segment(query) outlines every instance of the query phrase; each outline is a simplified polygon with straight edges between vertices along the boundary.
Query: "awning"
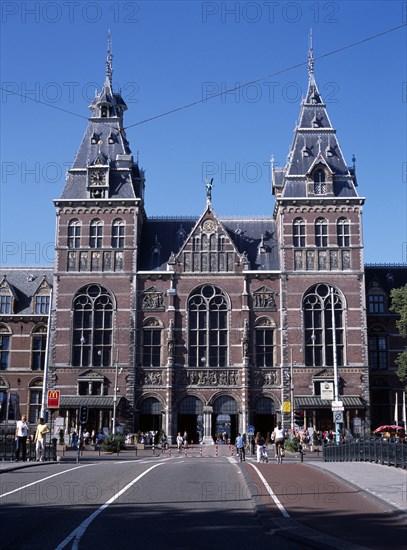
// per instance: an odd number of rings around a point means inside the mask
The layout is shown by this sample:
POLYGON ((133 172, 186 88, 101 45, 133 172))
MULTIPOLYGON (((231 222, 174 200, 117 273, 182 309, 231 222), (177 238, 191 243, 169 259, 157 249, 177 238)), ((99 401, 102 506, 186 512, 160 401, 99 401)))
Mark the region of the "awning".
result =
MULTIPOLYGON (((114 402, 114 396, 95 396, 87 395, 83 396, 79 395, 72 396, 66 395, 61 395, 60 400, 60 408, 68 408, 79 409, 81 405, 86 405, 90 408, 101 409, 112 409, 114 402)), ((117 406, 122 398, 121 396, 117 396, 117 406)))
MULTIPOLYGON (((332 401, 322 399, 318 396, 295 396, 294 400, 296 409, 318 409, 327 408, 331 409, 332 401)), ((338 399, 342 401, 345 409, 362 409, 366 407, 364 401, 358 396, 342 396, 338 399)))

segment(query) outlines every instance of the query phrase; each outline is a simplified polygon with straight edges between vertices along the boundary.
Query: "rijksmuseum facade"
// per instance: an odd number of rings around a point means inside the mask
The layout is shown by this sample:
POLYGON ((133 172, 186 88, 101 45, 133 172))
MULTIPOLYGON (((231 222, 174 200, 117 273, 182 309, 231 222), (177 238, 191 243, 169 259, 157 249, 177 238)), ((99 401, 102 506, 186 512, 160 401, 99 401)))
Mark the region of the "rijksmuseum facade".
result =
POLYGON ((31 422, 37 422, 45 389, 60 390, 59 409, 52 409, 53 420, 68 431, 78 427, 80 405, 89 406, 88 430, 112 429, 114 411, 119 432, 164 431, 173 442, 177 433, 187 430, 190 440, 212 442, 216 434, 226 431, 232 439, 250 425, 267 435, 280 417, 287 428, 307 426, 318 430, 333 429, 332 399, 343 402, 342 427, 357 435, 367 433, 379 423, 393 421, 395 394, 403 389, 396 376, 394 360, 404 345, 394 326, 395 315, 389 312, 389 291, 407 283, 406 266, 364 266, 361 222, 364 199, 358 193, 354 166, 348 168, 315 80, 312 49, 308 65, 308 91, 300 107, 300 117, 285 167, 272 167, 272 190, 269 218, 217 217, 212 200, 212 182, 202 192, 202 211, 199 217, 176 216, 156 218, 148 216, 144 173, 132 156, 123 125, 123 115, 127 107, 122 97, 112 89, 112 56, 108 53, 105 84, 92 103, 90 120, 60 197, 54 201, 56 212, 56 251, 54 268, 3 268, 0 272, 0 421, 11 422, 26 414, 31 422))

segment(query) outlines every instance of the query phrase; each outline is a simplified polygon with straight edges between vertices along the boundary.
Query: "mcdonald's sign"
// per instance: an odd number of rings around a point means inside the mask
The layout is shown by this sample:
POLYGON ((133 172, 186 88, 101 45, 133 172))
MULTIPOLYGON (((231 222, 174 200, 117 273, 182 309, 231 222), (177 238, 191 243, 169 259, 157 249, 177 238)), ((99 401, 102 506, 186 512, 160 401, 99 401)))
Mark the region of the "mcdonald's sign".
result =
POLYGON ((47 408, 55 408, 55 409, 59 408, 60 402, 60 391, 58 390, 48 390, 47 395, 47 408))

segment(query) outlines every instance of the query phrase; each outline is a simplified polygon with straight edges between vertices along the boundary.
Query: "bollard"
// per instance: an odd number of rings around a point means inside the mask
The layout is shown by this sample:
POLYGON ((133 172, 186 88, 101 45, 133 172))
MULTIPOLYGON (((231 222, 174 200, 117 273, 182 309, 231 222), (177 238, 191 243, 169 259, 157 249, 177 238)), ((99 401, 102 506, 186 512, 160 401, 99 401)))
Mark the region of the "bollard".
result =
POLYGON ((219 456, 218 455, 218 444, 216 444, 215 451, 215 457, 219 456))
POLYGON ((229 446, 231 456, 234 456, 235 452, 234 448, 233 446, 229 446))
POLYGON ((169 456, 170 458, 171 456, 171 449, 170 447, 168 452, 169 456))
POLYGON ((200 449, 200 455, 202 458, 203 453, 202 452, 202 446, 200 449))
POLYGON ((184 454, 186 458, 187 456, 187 446, 185 446, 185 449, 184 454))

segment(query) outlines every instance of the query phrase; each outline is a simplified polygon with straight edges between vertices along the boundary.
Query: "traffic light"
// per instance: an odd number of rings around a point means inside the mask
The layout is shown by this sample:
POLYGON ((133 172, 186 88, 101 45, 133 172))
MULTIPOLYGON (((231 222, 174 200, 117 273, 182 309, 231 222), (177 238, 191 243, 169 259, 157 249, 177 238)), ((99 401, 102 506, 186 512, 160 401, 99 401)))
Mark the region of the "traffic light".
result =
POLYGON ((82 426, 88 422, 88 406, 86 405, 82 405, 80 406, 79 421, 82 426))

